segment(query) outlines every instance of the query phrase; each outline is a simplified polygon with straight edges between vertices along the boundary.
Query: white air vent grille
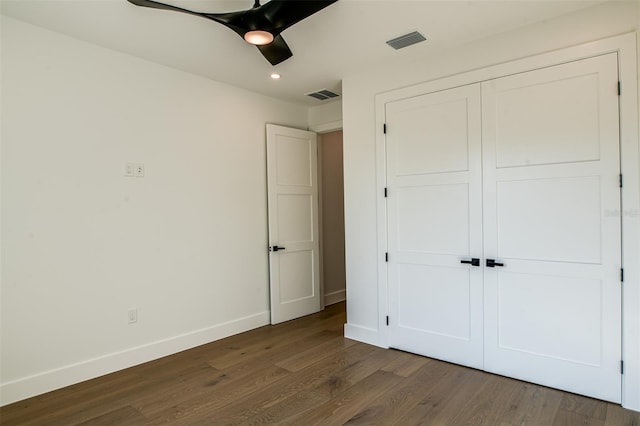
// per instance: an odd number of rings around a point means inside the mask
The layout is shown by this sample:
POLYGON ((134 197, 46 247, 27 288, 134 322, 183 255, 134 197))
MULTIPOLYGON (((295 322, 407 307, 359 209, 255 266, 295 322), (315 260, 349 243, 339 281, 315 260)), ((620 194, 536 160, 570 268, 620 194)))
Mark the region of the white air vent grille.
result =
POLYGON ((317 91, 308 93, 305 95, 315 98, 315 99, 324 100, 337 97, 340 95, 326 89, 322 89, 317 91))
POLYGON ((416 31, 406 34, 388 41, 386 43, 390 46, 397 50, 427 40, 423 35, 416 31))

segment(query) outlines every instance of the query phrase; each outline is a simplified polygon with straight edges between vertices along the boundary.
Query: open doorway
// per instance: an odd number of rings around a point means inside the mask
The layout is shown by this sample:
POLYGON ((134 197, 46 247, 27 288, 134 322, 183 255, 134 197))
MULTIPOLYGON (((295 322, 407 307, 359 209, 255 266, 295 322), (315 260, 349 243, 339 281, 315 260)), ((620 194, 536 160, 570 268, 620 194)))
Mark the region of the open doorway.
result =
POLYGON ((318 135, 318 166, 320 197, 320 218, 322 276, 324 300, 324 307, 346 300, 345 244, 344 207, 343 139, 342 130, 322 134, 318 135))

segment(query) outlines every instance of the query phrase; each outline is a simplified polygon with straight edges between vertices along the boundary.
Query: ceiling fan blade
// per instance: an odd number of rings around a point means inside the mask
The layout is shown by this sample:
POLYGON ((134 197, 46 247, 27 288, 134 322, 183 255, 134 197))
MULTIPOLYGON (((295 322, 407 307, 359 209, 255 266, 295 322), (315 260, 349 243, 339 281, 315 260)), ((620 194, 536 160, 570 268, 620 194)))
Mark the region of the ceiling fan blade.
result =
POLYGON ((205 17, 205 14, 185 9, 170 5, 165 4, 150 0, 127 0, 131 3, 138 6, 151 8, 181 12, 198 16, 205 17))
POLYGON ((229 13, 221 13, 217 14, 198 12, 150 0, 127 0, 133 4, 139 6, 164 10, 176 11, 209 19, 225 25, 237 33, 242 37, 247 30, 234 24, 246 11, 233 12, 229 13))
POLYGON ((338 1, 339 0, 272 0, 257 9, 264 15, 271 24, 269 30, 279 33, 283 31, 298 22, 312 15, 338 1))
POLYGON ((272 65, 276 65, 284 61, 292 56, 292 52, 285 41, 281 35, 277 35, 271 43, 266 45, 258 46, 257 47, 263 55, 272 65))

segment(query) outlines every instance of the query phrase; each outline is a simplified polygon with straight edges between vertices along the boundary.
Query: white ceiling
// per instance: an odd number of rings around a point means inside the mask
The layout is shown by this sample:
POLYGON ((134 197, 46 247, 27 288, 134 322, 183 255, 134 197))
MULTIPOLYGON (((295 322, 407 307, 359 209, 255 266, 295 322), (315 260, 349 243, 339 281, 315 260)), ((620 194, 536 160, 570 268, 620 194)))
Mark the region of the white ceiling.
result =
MULTIPOLYGON (((247 44, 236 34, 220 24, 194 16, 168 11, 137 7, 124 0, 1 0, 3 14, 105 47, 266 95, 308 105, 324 104, 303 94, 323 88, 341 92, 341 78, 354 71, 396 60, 408 60, 427 57, 445 49, 592 6, 603 1, 572 0, 568 1, 544 0, 532 1, 510 0, 495 1, 371 0, 341 0, 281 33, 294 53, 293 57, 274 67, 267 62, 255 47, 247 44), (397 51, 386 45, 385 41, 416 30, 426 36, 428 41, 397 51), (269 76, 272 71, 280 72, 282 79, 274 82, 269 76)), ((171 4, 204 12, 224 12, 251 8, 254 0, 167 0, 171 4)))

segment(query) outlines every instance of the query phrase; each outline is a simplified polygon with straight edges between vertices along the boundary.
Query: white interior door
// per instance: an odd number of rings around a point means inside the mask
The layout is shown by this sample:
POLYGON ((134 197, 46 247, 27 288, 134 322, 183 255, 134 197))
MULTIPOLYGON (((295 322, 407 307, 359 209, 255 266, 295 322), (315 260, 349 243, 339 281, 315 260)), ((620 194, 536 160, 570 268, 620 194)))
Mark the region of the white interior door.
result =
POLYGON ((388 223, 389 229, 388 252, 390 346, 444 360, 479 368, 483 366, 482 289, 482 269, 479 265, 482 248, 482 210, 480 100, 480 85, 475 84, 386 104, 387 149, 388 223), (477 258, 477 266, 460 262, 477 258))
POLYGON ((267 150, 270 280, 271 320, 272 324, 278 323, 316 312, 321 309, 319 286, 318 196, 317 179, 317 138, 316 133, 274 125, 267 124, 267 150))
POLYGON ((614 402, 621 401, 621 267, 617 58, 615 54, 603 56, 520 74, 482 83, 484 180, 484 252, 486 257, 504 265, 485 269, 485 370, 614 402))

